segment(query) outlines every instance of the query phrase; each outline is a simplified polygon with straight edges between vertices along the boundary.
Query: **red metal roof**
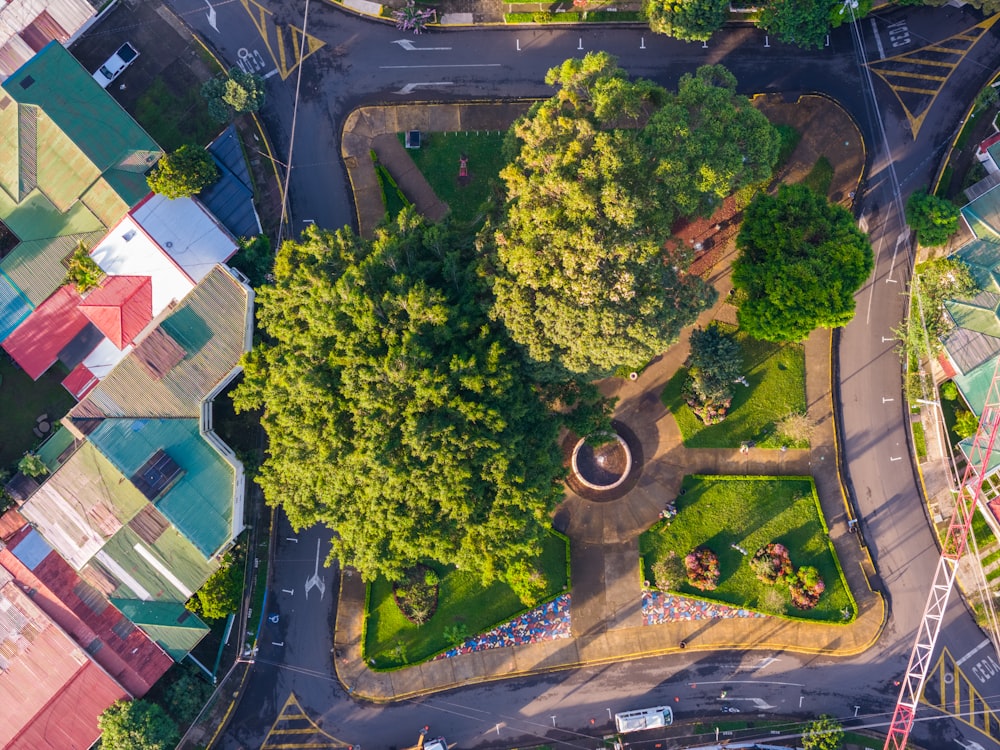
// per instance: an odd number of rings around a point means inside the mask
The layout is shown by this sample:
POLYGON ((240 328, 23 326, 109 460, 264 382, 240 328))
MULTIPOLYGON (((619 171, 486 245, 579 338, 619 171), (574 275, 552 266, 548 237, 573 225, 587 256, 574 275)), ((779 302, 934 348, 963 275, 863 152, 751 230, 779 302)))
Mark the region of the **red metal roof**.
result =
POLYGON ((106 277, 101 286, 89 294, 80 304, 79 309, 93 323, 121 350, 130 343, 152 319, 152 279, 148 276, 113 275, 106 277))
POLYGON ((1000 133, 997 133, 990 136, 984 140, 979 144, 979 153, 986 153, 989 148, 1000 141, 1000 133))
POLYGON ((17 510, 11 509, 0 516, 0 540, 7 542, 19 531, 29 524, 28 522, 17 510))
POLYGON ((81 298, 72 285, 65 285, 57 290, 27 317, 1 345, 32 379, 38 379, 56 360, 61 350, 88 324, 88 320, 78 309, 81 298))
POLYGON ((125 690, 88 658, 86 654, 32 602, 16 583, 8 582, 0 588, 0 596, 25 619, 18 621, 10 620, 4 627, 6 669, 0 673, 0 745, 9 750, 85 750, 99 737, 97 721, 101 712, 116 700, 128 697, 125 690))
POLYGON ((30 526, 11 537, 7 549, 0 550, 0 563, 15 579, 20 586, 35 590, 32 599, 41 610, 69 634, 80 647, 93 652, 93 659, 135 697, 142 697, 173 664, 172 658, 140 629, 131 625, 120 611, 95 589, 84 582, 58 553, 52 552, 30 571, 16 556, 17 545, 31 530, 30 526), (92 645, 96 639, 104 645, 95 651, 92 645))
POLYGON ((82 362, 72 370, 62 382, 62 384, 78 401, 82 400, 100 381, 82 362))
POLYGON ((953 378, 957 375, 957 371, 946 354, 942 353, 938 355, 938 361, 944 372, 945 378, 953 378))

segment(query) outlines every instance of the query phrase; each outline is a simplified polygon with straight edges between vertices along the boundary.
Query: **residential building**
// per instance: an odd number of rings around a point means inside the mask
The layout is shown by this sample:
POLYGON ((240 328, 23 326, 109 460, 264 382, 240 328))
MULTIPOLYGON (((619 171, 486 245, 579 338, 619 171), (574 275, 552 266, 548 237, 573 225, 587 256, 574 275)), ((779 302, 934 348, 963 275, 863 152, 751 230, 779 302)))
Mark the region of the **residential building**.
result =
POLYGON ((6 0, 0 8, 0 78, 11 74, 52 41, 68 44, 75 40, 96 18, 95 8, 85 0, 6 0))

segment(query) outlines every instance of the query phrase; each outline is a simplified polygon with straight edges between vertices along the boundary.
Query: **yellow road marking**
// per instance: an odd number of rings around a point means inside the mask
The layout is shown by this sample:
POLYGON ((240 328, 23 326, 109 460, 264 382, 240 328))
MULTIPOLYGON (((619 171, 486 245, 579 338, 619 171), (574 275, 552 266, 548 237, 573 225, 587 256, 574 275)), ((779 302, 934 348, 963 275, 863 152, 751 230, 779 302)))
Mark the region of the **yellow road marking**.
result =
POLYGON ((916 138, 924 120, 947 81, 978 41, 1000 18, 1000 14, 996 14, 981 22, 950 37, 919 49, 901 53, 881 60, 873 61, 868 64, 869 69, 881 78, 891 89, 902 107, 910 125, 912 136, 916 138), (919 78, 929 82, 938 82, 935 88, 923 88, 901 85, 893 82, 892 77, 919 78), (932 66, 948 69, 944 76, 922 75, 913 69, 921 66, 932 66), (926 53, 944 54, 956 58, 949 62, 926 58, 926 53), (961 45, 961 49, 945 46, 956 42, 961 45))
POLYGON ((338 750, 349 747, 351 743, 344 742, 323 731, 315 723, 305 712, 299 703, 294 693, 290 693, 282 709, 272 725, 261 746, 261 750, 338 750), (301 741, 297 742, 286 735, 302 735, 301 741), (308 726, 287 726, 292 723, 299 723, 303 721, 307 722, 308 726))
POLYGON ((327 44, 322 40, 307 33, 304 50, 302 44, 303 30, 293 25, 282 27, 271 20, 273 13, 255 0, 239 0, 256 28, 280 76, 284 81, 308 57, 327 44), (291 44, 286 47, 286 30, 291 44))
POLYGON ((936 708, 993 739, 999 739, 996 733, 1000 728, 1000 721, 968 676, 960 668, 948 650, 944 648, 938 662, 930 672, 927 686, 937 690, 938 694, 937 701, 928 699, 926 690, 920 701, 936 708))

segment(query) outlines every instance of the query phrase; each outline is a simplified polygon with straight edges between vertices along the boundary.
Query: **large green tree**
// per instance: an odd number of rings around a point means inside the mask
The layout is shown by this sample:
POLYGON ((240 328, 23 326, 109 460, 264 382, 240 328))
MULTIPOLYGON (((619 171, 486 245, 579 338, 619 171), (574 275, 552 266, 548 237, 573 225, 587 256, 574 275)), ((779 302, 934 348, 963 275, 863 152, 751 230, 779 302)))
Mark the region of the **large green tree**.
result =
POLYGON ((212 157, 204 148, 186 144, 170 154, 162 157, 153 168, 147 178, 149 189, 170 199, 193 196, 219 179, 219 170, 212 157))
POLYGON ((514 125, 507 142, 513 161, 501 172, 508 198, 497 224, 483 233, 495 299, 493 313, 535 362, 588 377, 605 376, 620 367, 636 369, 664 350, 714 297, 714 291, 700 279, 684 274, 689 261, 684 251, 667 252, 662 248, 676 217, 709 212, 725 196, 745 184, 766 179, 775 163, 779 139, 767 120, 735 92, 735 79, 722 66, 707 66, 683 78, 675 95, 646 80, 630 81, 611 56, 603 53, 570 60, 549 71, 545 81, 558 89, 553 97, 538 104, 514 125))
POLYGON ((778 37, 781 41, 793 43, 806 48, 819 48, 823 46, 825 38, 831 27, 831 16, 835 9, 842 5, 841 0, 764 0, 760 7, 757 25, 778 37))
POLYGON ((143 700, 132 701, 117 701, 105 710, 98 719, 98 725, 101 732, 101 746, 103 750, 172 750, 180 738, 177 725, 166 713, 160 705, 143 700))
POLYGON ((394 581, 418 561, 431 560, 478 572, 483 579, 531 577, 551 510, 561 498, 562 465, 557 440, 559 422, 527 378, 523 363, 502 329, 485 317, 470 246, 441 226, 427 227, 407 211, 400 215, 398 227, 382 230, 373 242, 364 242, 345 229, 332 233, 310 227, 299 242, 284 242, 275 259, 273 284, 259 290, 258 321, 267 339, 245 358, 245 378, 233 397, 237 409, 262 407, 270 451, 257 479, 269 504, 283 507, 295 528, 321 523, 334 530, 332 557, 357 568, 366 581, 382 574, 394 581))
POLYGON ((775 195, 761 194, 747 208, 736 245, 740 253, 732 267, 732 283, 738 294, 740 327, 752 336, 769 341, 800 341, 817 327, 837 327, 846 325, 854 315, 854 296, 873 268, 873 254, 867 236, 858 229, 851 214, 802 185, 783 185, 775 195))
POLYGON ((651 29, 655 32, 665 34, 679 39, 691 41, 705 41, 724 24, 728 16, 729 0, 646 0, 644 8, 651 29))
POLYGON ((918 190, 911 194, 905 206, 906 221, 917 236, 918 243, 927 247, 934 247, 946 245, 951 237, 957 232, 960 210, 953 202, 922 190, 918 190))

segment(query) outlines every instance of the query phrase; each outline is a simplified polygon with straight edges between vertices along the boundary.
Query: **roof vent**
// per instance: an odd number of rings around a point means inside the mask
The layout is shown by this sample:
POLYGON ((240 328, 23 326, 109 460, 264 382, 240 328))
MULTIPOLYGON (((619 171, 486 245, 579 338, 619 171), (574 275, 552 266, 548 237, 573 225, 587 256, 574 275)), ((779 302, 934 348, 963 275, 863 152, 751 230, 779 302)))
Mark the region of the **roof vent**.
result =
POLYGON ((20 84, 23 89, 27 89, 35 83, 35 79, 29 75, 20 81, 20 84))
POLYGON ((123 239, 127 242, 132 240, 136 234, 136 230, 130 229, 122 235, 123 239))
POLYGON ((166 248, 170 249, 171 248, 175 245, 174 244, 172 241, 166 241, 165 244, 166 248))

